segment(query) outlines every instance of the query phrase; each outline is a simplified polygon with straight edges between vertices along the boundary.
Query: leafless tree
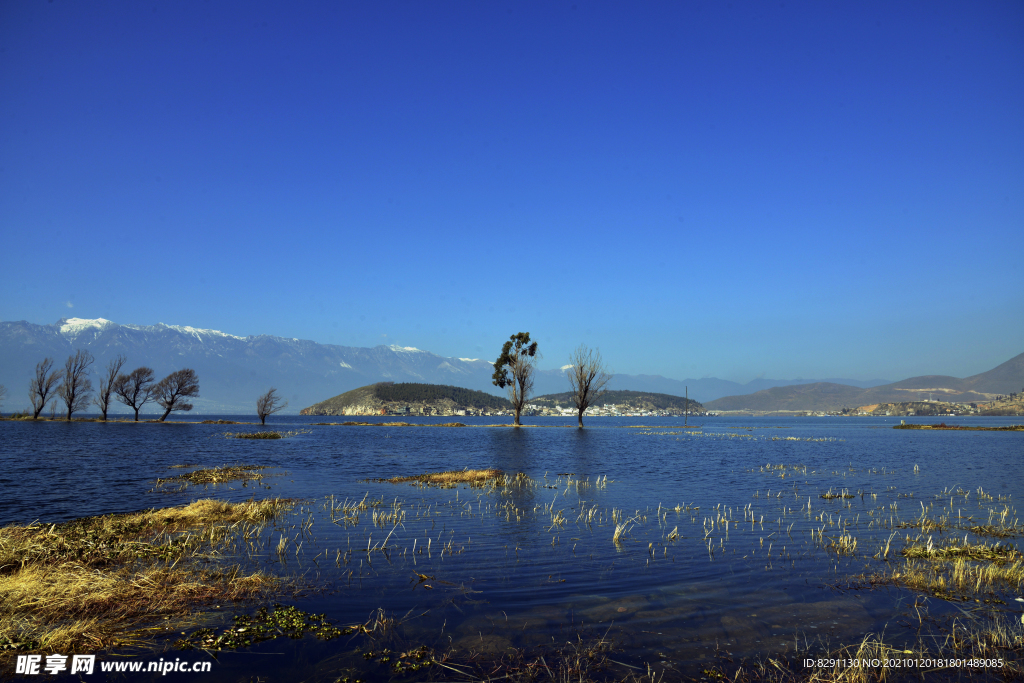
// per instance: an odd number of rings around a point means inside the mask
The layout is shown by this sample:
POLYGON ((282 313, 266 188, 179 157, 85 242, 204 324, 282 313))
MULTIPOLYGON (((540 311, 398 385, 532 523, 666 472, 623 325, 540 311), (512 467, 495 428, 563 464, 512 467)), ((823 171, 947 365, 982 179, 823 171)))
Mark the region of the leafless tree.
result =
POLYGON ((110 361, 103 376, 100 381, 99 391, 93 402, 101 409, 102 420, 106 421, 112 395, 114 391, 120 371, 126 362, 126 357, 119 354, 116 358, 110 361))
POLYGON ((186 368, 172 373, 159 382, 153 389, 156 402, 166 410, 160 420, 164 422, 172 411, 189 411, 193 408, 192 404, 185 402, 185 398, 199 397, 199 387, 197 375, 194 370, 186 368))
POLYGON ((7 392, 5 387, 4 385, 0 385, 0 407, 2 407, 2 403, 5 397, 7 392))
POLYGON ((534 375, 537 359, 537 341, 531 342, 529 332, 521 332, 511 336, 504 344, 500 355, 493 365, 495 369, 491 383, 501 388, 506 388, 515 413, 514 426, 519 427, 521 413, 534 386, 534 375))
POLYGON ((33 409, 33 419, 38 419, 39 415, 44 409, 48 401, 52 398, 60 380, 60 371, 51 371, 53 364, 53 358, 46 358, 35 366, 35 377, 31 380, 29 391, 30 399, 33 409))
POLYGON ((139 412, 142 407, 153 398, 154 371, 150 368, 144 366, 134 370, 128 374, 120 374, 115 381, 113 391, 117 400, 134 410, 135 421, 139 421, 139 412))
POLYGON ((578 416, 578 427, 583 429, 583 414, 592 405, 607 391, 606 386, 611 378, 603 361, 599 351, 590 349, 582 344, 575 349, 570 358, 570 366, 567 370, 567 375, 570 385, 570 401, 576 409, 578 416))
POLYGON ((90 402, 89 395, 92 391, 92 385, 88 377, 88 370, 94 361, 92 354, 87 351, 80 349, 66 361, 62 382, 57 392, 66 407, 66 420, 71 422, 73 413, 84 409, 90 402))
POLYGON ((264 394, 257 399, 257 413, 261 421, 261 425, 265 424, 266 417, 282 410, 288 406, 288 400, 281 403, 282 399, 276 393, 276 389, 272 387, 264 394))

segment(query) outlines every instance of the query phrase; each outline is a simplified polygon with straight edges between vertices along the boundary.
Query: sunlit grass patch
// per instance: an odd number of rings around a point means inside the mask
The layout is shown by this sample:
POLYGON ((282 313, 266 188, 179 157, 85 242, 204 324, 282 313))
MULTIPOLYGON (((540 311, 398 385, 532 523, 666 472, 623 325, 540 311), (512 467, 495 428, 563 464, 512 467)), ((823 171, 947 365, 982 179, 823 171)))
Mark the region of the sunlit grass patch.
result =
POLYGON ((219 549, 232 544, 237 537, 247 538, 264 523, 291 508, 290 501, 275 499, 237 503, 203 500, 184 506, 84 518, 63 524, 11 526, 0 529, 0 651, 36 651, 79 652, 132 644, 148 639, 187 620, 194 608, 206 603, 247 599, 273 591, 281 581, 258 571, 249 573, 236 566, 210 564, 219 549), (158 628, 143 628, 156 617, 163 617, 158 628))
POLYGON ((825 493, 820 495, 820 498, 828 500, 843 499, 851 499, 855 497, 855 495, 850 493, 846 488, 841 491, 833 492, 832 487, 825 493))
POLYGON ((167 478, 157 478, 156 483, 157 487, 175 483, 208 484, 214 484, 235 481, 261 481, 266 475, 262 472, 270 466, 242 464, 201 469, 167 478))
POLYGON ((370 481, 394 483, 414 482, 426 486, 435 486, 443 488, 451 488, 461 484, 469 484, 473 486, 483 486, 500 478, 504 473, 498 469, 467 469, 463 470, 446 471, 409 476, 402 476, 385 479, 374 479, 370 481))
POLYGON ((935 545, 930 536, 926 541, 916 539, 901 550, 901 554, 905 557, 913 559, 949 560, 962 559, 980 560, 991 562, 1004 562, 1022 559, 1022 554, 1013 546, 998 544, 970 543, 966 541, 954 540, 941 545, 935 545))
POLYGON ((258 432, 241 432, 230 434, 231 438, 244 439, 279 439, 283 438, 282 432, 272 431, 260 431, 258 432))

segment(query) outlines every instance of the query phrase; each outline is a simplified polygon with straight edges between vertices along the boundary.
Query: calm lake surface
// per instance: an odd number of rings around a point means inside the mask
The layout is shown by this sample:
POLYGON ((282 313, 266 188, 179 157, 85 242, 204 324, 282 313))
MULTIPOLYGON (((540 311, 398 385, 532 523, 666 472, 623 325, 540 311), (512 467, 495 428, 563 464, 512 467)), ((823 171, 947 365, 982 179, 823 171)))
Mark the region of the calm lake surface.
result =
MULTIPOLYGON (((0 519, 3 523, 58 522, 89 515, 184 504, 199 499, 297 498, 304 502, 261 536, 264 551, 246 559, 285 577, 297 577, 309 589, 278 601, 326 615, 337 624, 363 623, 379 609, 405 620, 397 629, 402 643, 494 654, 510 648, 545 648, 602 636, 613 642, 620 675, 651 662, 673 675, 696 675, 711 661, 797 654, 857 642, 871 632, 894 644, 916 640, 920 628, 910 592, 891 587, 852 591, 855 578, 882 567, 873 556, 890 535, 893 523, 945 508, 982 520, 1008 505, 1012 519, 1024 490, 1024 433, 892 430, 901 418, 694 418, 702 427, 683 431, 681 418, 592 418, 581 432, 570 419, 527 418, 527 429, 487 426, 504 420, 461 418, 466 428, 317 426, 310 422, 368 418, 277 417, 266 428, 301 432, 284 439, 263 441, 224 438, 225 432, 258 431, 259 425, 0 422, 0 519), (465 468, 494 468, 527 475, 533 483, 503 491, 474 488, 439 489, 366 480, 465 468), (154 490, 154 479, 183 472, 174 465, 216 466, 241 463, 272 466, 262 481, 154 490), (382 501, 351 520, 330 512, 342 502, 382 501), (829 543, 847 533, 858 541, 853 557, 828 550, 829 543), (616 521, 628 521, 628 533, 613 543, 616 521), (375 525, 372 512, 396 515, 375 525), (388 552, 365 552, 386 539, 388 552), (821 499, 829 491, 853 496, 821 499), (283 535, 289 549, 276 553, 283 535)), ((388 667, 362 658, 359 639, 306 640, 273 640, 243 651, 221 653, 205 680, 334 680, 354 672, 365 680, 388 679, 388 667)), ((199 621, 217 627, 254 606, 225 604, 199 621)), ((1021 418, 942 418, 948 423, 994 426, 1019 423, 1021 418)), ((930 600, 934 616, 955 608, 940 600, 930 600)), ((411 418, 425 424, 453 419, 411 418)), ((1005 611, 1022 611, 1011 599, 1005 611)), ((183 656, 173 648, 158 655, 183 656)))

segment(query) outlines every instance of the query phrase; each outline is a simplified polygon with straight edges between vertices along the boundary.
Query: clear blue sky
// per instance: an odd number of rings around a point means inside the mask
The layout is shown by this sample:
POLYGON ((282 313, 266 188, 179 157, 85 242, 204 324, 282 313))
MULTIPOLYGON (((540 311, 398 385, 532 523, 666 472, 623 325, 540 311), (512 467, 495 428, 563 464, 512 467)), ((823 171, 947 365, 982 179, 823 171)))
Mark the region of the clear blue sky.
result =
POLYGON ((493 359, 509 334, 525 329, 540 341, 544 367, 558 367, 579 342, 599 347, 614 371, 685 377, 903 377, 926 373, 965 375, 984 371, 1024 350, 1024 5, 1020 2, 461 2, 50 2, 9 0, 0 11, 0 319, 51 323, 63 316, 209 327, 240 335, 265 333, 354 346, 397 343, 453 356, 493 359))

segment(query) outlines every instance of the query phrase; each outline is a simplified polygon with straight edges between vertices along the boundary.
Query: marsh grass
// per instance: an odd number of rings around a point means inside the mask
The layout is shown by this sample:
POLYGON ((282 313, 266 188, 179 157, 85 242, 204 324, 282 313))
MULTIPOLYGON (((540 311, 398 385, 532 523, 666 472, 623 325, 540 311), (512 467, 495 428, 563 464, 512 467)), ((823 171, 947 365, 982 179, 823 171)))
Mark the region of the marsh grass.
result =
POLYGON ((225 434, 230 438, 243 439, 283 439, 283 433, 275 431, 260 431, 258 432, 242 432, 225 434))
POLYGON ((947 560, 966 559, 1000 563, 1016 560, 1021 560, 1022 554, 1013 546, 998 544, 971 543, 967 541, 951 540, 941 545, 935 545, 931 537, 924 541, 918 537, 901 550, 901 554, 905 557, 913 559, 947 560))
POLYGON ((855 495, 850 493, 846 488, 841 491, 833 492, 832 487, 825 493, 820 495, 820 498, 827 500, 844 499, 851 499, 855 498, 855 495))
POLYGON ((202 499, 187 506, 148 510, 135 513, 85 518, 58 525, 7 526, 0 530, 0 652, 31 651, 79 652, 128 645, 148 640, 166 629, 180 627, 196 607, 214 601, 233 601, 257 597, 278 588, 281 581, 258 571, 248 573, 236 565, 218 565, 217 552, 241 536, 247 539, 254 530, 292 507, 289 501, 275 499, 235 503, 202 499), (164 617, 159 628, 143 628, 158 617, 164 617))
POLYGON ((466 469, 464 470, 446 471, 434 473, 426 473, 418 475, 393 477, 388 479, 371 479, 367 481, 390 483, 403 483, 410 482, 423 486, 433 486, 441 488, 453 488, 461 484, 468 484, 472 487, 484 487, 505 476, 503 472, 497 469, 466 469))
POLYGON ((269 466, 241 464, 237 465, 205 468, 167 478, 158 478, 155 483, 157 488, 176 483, 183 484, 215 484, 236 481, 261 481, 266 476, 262 471, 271 467, 269 466))

